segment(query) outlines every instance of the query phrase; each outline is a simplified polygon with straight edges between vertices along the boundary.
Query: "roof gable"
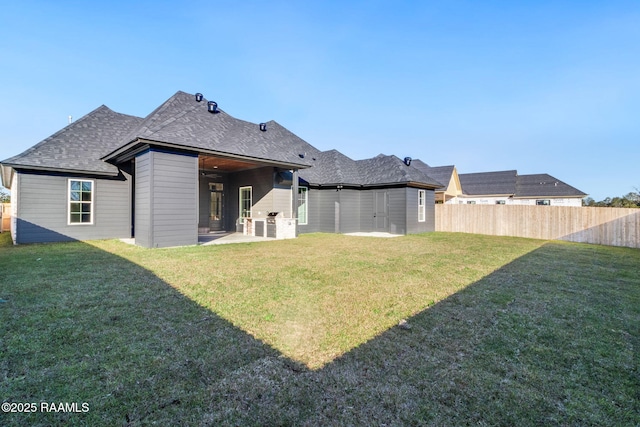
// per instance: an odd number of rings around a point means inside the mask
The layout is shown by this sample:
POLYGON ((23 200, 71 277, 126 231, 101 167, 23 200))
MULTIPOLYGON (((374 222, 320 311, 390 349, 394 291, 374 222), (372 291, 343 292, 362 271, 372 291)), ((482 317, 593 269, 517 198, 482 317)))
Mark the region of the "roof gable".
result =
POLYGON ((164 143, 191 149, 209 151, 259 159, 279 161, 303 165, 307 163, 304 159, 304 153, 320 152, 312 146, 274 121, 267 122, 267 131, 261 131, 259 125, 235 118, 220 109, 215 113, 209 113, 206 98, 198 103, 193 95, 179 91, 145 118, 143 122, 129 133, 120 143, 124 146, 132 146, 141 140, 164 143))
POLYGON ((123 136, 142 121, 142 118, 117 113, 102 105, 24 152, 3 161, 3 165, 18 168, 22 167, 34 169, 90 172, 101 174, 118 174, 118 169, 114 166, 100 160, 101 157, 118 147, 123 136))
POLYGON ((411 164, 411 165, 415 167, 430 177, 444 185, 443 186, 443 190, 448 189, 455 171, 455 165, 450 165, 444 166, 432 167, 418 159, 414 159, 411 164))

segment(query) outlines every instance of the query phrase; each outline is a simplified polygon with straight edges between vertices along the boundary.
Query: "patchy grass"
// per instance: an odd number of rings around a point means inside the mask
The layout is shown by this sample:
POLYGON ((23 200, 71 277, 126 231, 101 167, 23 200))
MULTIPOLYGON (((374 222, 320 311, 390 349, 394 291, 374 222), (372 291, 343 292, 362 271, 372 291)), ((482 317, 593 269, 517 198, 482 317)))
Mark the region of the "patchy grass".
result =
POLYGON ((7 302, 0 303, 0 399, 4 402, 88 402, 88 413, 0 414, 0 424, 160 425, 363 425, 424 424, 447 425, 638 425, 639 419, 640 254, 638 250, 475 235, 434 233, 393 239, 377 239, 319 234, 278 242, 152 250, 138 248, 115 241, 10 247, 0 234, 0 297, 7 302), (406 317, 411 329, 393 326, 406 317))

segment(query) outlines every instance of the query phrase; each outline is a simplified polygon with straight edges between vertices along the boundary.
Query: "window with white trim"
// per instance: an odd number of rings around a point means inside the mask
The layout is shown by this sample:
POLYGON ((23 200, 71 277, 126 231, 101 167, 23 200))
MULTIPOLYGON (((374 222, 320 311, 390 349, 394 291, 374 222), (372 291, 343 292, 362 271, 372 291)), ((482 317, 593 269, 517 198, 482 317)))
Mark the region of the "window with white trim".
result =
POLYGON ((241 224, 244 224, 244 219, 252 216, 252 186, 246 186, 244 187, 240 187, 239 192, 239 207, 240 217, 239 219, 241 224))
POLYGON ((536 205, 543 206, 549 206, 550 204, 550 200, 548 199, 540 199, 536 200, 536 205))
POLYGON ((298 218, 298 225, 304 225, 308 224, 308 188, 304 187, 298 187, 298 213, 297 211, 298 218))
POLYGON ((418 190, 418 222, 425 222, 426 218, 426 190, 418 190))
POLYGON ((93 224, 93 204, 94 182, 90 180, 83 180, 69 179, 68 184, 68 222, 70 225, 75 224, 93 224))

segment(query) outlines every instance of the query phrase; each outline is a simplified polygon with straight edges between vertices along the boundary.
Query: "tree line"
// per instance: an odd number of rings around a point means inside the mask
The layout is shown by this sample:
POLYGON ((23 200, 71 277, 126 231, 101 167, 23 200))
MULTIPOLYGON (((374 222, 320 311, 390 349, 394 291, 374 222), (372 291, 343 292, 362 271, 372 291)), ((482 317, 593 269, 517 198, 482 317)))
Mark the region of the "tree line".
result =
POLYGON ((621 197, 608 197, 601 201, 596 201, 590 197, 583 199, 583 206, 598 207, 611 207, 634 208, 640 208, 640 189, 635 188, 636 192, 631 192, 621 197))

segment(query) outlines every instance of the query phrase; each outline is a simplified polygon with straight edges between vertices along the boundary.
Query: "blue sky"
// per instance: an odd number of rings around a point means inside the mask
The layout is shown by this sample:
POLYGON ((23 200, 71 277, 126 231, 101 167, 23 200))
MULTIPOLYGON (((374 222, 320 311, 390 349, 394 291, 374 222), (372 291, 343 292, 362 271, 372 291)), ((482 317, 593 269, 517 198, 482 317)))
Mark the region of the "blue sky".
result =
POLYGON ((118 112, 144 117, 177 91, 201 92, 234 117, 256 122, 275 120, 321 150, 336 149, 355 159, 369 158, 381 153, 418 158, 433 166, 455 164, 460 173, 515 169, 521 174, 548 173, 599 199, 627 194, 640 186, 640 2, 634 1, 257 1, 234 2, 218 0, 180 2, 158 1, 19 1, 5 3, 0 17, 0 160, 18 154, 65 126, 69 115, 77 119, 103 104, 118 112))

